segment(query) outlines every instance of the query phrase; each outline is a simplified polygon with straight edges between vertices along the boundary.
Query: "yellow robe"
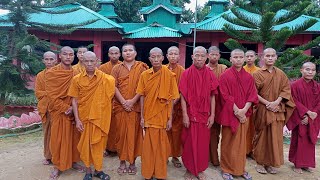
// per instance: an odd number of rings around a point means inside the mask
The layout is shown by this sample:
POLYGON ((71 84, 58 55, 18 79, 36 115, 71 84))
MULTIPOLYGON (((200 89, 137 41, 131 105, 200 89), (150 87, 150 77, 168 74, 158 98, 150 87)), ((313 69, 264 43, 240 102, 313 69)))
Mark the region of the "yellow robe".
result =
POLYGON ((106 62, 108 63, 103 64, 99 67, 99 71, 100 70, 105 73, 111 75, 112 69, 114 66, 121 63, 121 61, 118 61, 117 64, 113 65, 111 62, 111 61, 106 62))
POLYGON ((106 144, 109 130, 110 126, 112 106, 112 99, 114 95, 115 91, 115 81, 113 77, 104 73, 101 71, 96 69, 93 77, 89 77, 86 72, 79 74, 73 78, 71 85, 69 89, 68 95, 77 99, 78 103, 78 111, 80 120, 83 124, 84 130, 81 134, 80 140, 78 146, 77 146, 80 153, 80 157, 86 167, 90 167, 92 163, 97 171, 102 171, 103 159, 103 154, 106 144))
POLYGON ((82 73, 84 73, 86 70, 84 66, 79 63, 81 62, 76 63, 78 64, 72 66, 73 70, 74 70, 74 74, 76 75, 82 73))

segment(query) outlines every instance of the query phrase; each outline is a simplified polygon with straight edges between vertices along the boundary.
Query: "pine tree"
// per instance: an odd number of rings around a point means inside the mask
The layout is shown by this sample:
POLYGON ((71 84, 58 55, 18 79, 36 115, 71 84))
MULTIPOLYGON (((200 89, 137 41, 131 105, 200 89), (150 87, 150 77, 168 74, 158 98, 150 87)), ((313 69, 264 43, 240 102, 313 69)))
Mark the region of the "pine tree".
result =
MULTIPOLYGON (((245 49, 237 40, 241 40, 263 44, 264 48, 272 47, 277 51, 282 51, 288 39, 293 36, 301 33, 312 26, 317 23, 317 19, 309 19, 294 27, 284 27, 278 30, 274 27, 294 20, 303 14, 305 9, 311 4, 310 0, 250 0, 252 1, 234 0, 234 5, 231 10, 235 17, 227 15, 222 16, 231 24, 225 24, 223 29, 227 34, 236 39, 228 39, 224 44, 230 49, 238 48, 245 49), (237 30, 232 24, 241 26, 249 29, 249 32, 242 32, 237 30), (245 14, 258 14, 250 16, 245 14)), ((294 48, 290 48, 282 52, 276 65, 286 71, 289 76, 294 77, 298 75, 299 67, 302 62, 315 59, 302 53, 307 50, 319 44, 320 42, 320 37, 306 44, 294 48)))
POLYGON ((80 24, 72 25, 58 25, 38 23, 30 21, 30 14, 42 12, 52 14, 59 14, 79 10, 76 8, 68 10, 53 11, 52 8, 72 3, 74 3, 74 0, 67 0, 55 1, 54 2, 42 5, 40 0, 36 1, 32 0, 1 0, 0 5, 0 9, 5 9, 9 10, 9 14, 0 16, 0 23, 5 23, 12 26, 12 28, 2 29, 0 31, 0 80, 1 84, 0 89, 0 105, 4 105, 5 98, 6 94, 10 93, 23 94, 27 92, 26 86, 26 82, 29 81, 29 75, 34 75, 44 68, 41 61, 43 52, 50 49, 53 44, 39 39, 28 32, 28 28, 32 27, 33 28, 38 29, 52 33, 60 33, 58 34, 70 33, 75 30, 77 26, 85 25, 93 22, 84 22, 80 24))

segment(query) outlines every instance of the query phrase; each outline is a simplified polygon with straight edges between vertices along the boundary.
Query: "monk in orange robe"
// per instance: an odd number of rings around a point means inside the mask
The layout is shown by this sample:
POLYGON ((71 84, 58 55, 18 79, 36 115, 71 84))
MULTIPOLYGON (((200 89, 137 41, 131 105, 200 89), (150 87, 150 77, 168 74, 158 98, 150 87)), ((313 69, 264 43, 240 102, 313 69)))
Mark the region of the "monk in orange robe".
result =
MULTIPOLYGON (((222 107, 221 106, 220 98, 221 99, 219 94, 215 97, 216 103, 216 107, 215 113, 216 111, 215 117, 215 121, 211 129, 210 142, 210 146, 209 150, 210 154, 210 159, 211 163, 215 166, 219 166, 220 165, 219 161, 218 150, 218 145, 220 140, 220 136, 221 126, 218 121, 220 112, 222 107)), ((221 57, 219 48, 215 46, 211 46, 208 50, 208 56, 209 62, 207 65, 212 71, 218 80, 219 81, 221 75, 226 71, 227 67, 226 65, 218 63, 220 58, 221 57)))
MULTIPOLYGON (((114 119, 114 113, 112 113, 111 123, 109 132, 108 136, 108 140, 105 153, 103 154, 106 156, 107 156, 111 153, 115 154, 117 150, 116 145, 117 140, 118 142, 118 137, 117 133, 118 129, 117 127, 117 123, 114 119)), ((100 66, 99 69, 100 70, 105 73, 110 75, 113 67, 116 65, 121 63, 121 61, 119 61, 120 54, 120 50, 118 47, 114 46, 112 46, 111 48, 110 46, 108 53, 109 61, 106 63, 100 66)))
POLYGON ((81 137, 78 146, 77 146, 80 153, 80 157, 86 167, 86 174, 83 180, 88 180, 92 179, 91 164, 95 168, 94 176, 104 180, 109 180, 110 176, 102 171, 103 163, 103 154, 106 144, 110 126, 112 106, 112 101, 115 91, 115 81, 113 77, 104 73, 96 68, 98 60, 95 54, 90 51, 86 51, 83 56, 83 63, 86 69, 86 71, 75 76, 72 80, 69 90, 68 95, 72 97, 72 106, 77 128, 81 133, 81 137))
MULTIPOLYGON (((251 50, 248 50, 245 54, 245 59, 246 65, 243 67, 245 71, 251 74, 252 74, 258 70, 261 69, 255 65, 255 62, 257 58, 255 51, 251 50)), ((249 122, 249 126, 247 136, 247 141, 246 139, 247 145, 247 150, 246 152, 247 156, 253 158, 252 150, 253 148, 253 138, 255 133, 254 130, 254 123, 251 115, 249 122)))
POLYGON ((142 141, 142 129, 140 125, 140 106, 139 102, 140 95, 136 93, 136 89, 138 84, 141 73, 149 68, 145 63, 134 60, 137 54, 134 46, 130 44, 125 44, 122 48, 122 56, 124 60, 123 62, 115 66, 112 70, 112 76, 114 76, 116 83, 116 90, 115 94, 116 100, 114 103, 114 119, 117 123, 118 131, 118 139, 116 143, 117 150, 120 161, 120 165, 116 172, 121 175, 127 173, 131 175, 135 175, 137 173, 137 169, 135 165, 135 161, 137 157, 141 155, 142 141), (126 164, 126 160, 131 165, 127 168, 126 164))
POLYGON ((46 77, 45 78, 46 71, 56 65, 57 61, 57 57, 56 56, 53 52, 49 51, 44 53, 42 62, 43 62, 46 68, 42 71, 37 74, 35 82, 35 95, 38 101, 37 108, 42 120, 42 127, 44 139, 44 155, 45 159, 44 159, 42 164, 47 165, 51 164, 51 154, 49 146, 50 142, 51 124, 51 119, 48 110, 48 99, 47 94, 45 89, 45 85, 46 77))
POLYGON ((251 175, 245 170, 246 160, 246 142, 247 132, 249 125, 249 118, 252 113, 252 105, 259 102, 254 80, 252 76, 243 69, 245 55, 243 51, 239 49, 236 49, 231 52, 230 62, 231 60, 233 66, 221 75, 219 86, 222 100, 222 110, 219 117, 222 128, 221 153, 221 162, 222 178, 228 180, 233 178, 233 176, 241 176, 245 179, 250 180, 252 179, 251 175))
POLYGON ((207 52, 205 48, 201 46, 199 46, 194 49, 192 57, 193 61, 193 65, 191 67, 184 71, 180 79, 179 88, 181 95, 181 103, 183 115, 183 119, 184 127, 182 133, 182 143, 183 147, 182 158, 183 163, 187 170, 185 175, 185 179, 190 180, 199 178, 200 180, 208 179, 204 172, 208 168, 210 135, 210 131, 215 119, 215 96, 218 92, 217 88, 218 86, 218 81, 210 69, 204 64, 207 59, 207 52))
POLYGON ((264 50, 262 58, 265 62, 264 67, 252 74, 255 80, 256 87, 258 91, 259 103, 256 111, 253 115, 255 130, 255 134, 253 142, 253 154, 257 164, 256 169, 258 173, 265 174, 267 173, 276 174, 277 172, 276 168, 281 166, 284 162, 283 149, 283 128, 293 111, 295 106, 291 94, 289 80, 284 72, 274 66, 274 64, 277 59, 277 55, 275 50, 271 48, 268 48, 264 50))
POLYGON ((83 64, 83 54, 88 51, 87 47, 81 46, 77 48, 79 49, 78 50, 76 55, 77 55, 78 60, 79 60, 77 64, 73 66, 72 67, 74 71, 75 76, 76 75, 80 73, 85 72, 85 68, 83 64))
POLYGON ((52 155, 52 162, 54 166, 54 169, 50 175, 50 179, 57 179, 61 171, 69 170, 71 167, 83 173, 83 167, 77 164, 76 162, 80 161, 80 157, 79 152, 77 149, 77 145, 79 141, 80 135, 75 126, 74 122, 74 118, 72 112, 71 97, 67 96, 68 90, 72 79, 74 75, 74 72, 71 65, 74 59, 74 52, 72 48, 66 46, 61 49, 59 56, 62 62, 48 70, 45 75, 46 77, 46 90, 49 101, 49 105, 48 109, 50 114, 51 120, 50 150, 52 155))
MULTIPOLYGON (((174 108, 172 114, 172 126, 171 130, 168 131, 168 136, 171 147, 171 153, 172 159, 171 161, 175 167, 180 168, 182 165, 178 158, 179 157, 181 156, 182 150, 181 138, 181 134, 183 127, 182 111, 181 107, 180 98, 178 98, 174 100, 174 108)), ((178 64, 180 58, 179 53, 179 48, 175 46, 171 46, 167 51, 167 59, 169 60, 169 64, 167 65, 168 69, 172 71, 176 76, 176 80, 177 84, 179 84, 181 75, 184 70, 185 70, 182 66, 178 64)))
POLYGON ((166 179, 167 175, 167 161, 170 154, 170 145, 167 133, 172 127, 172 116, 173 100, 179 98, 179 91, 176 82, 175 75, 167 67, 162 65, 164 58, 162 50, 156 47, 151 49, 149 59, 153 67, 142 73, 139 82, 136 92, 141 95, 140 99, 141 107, 141 123, 144 133, 143 145, 141 159, 142 176, 146 179, 150 179, 153 177, 157 179, 166 179))

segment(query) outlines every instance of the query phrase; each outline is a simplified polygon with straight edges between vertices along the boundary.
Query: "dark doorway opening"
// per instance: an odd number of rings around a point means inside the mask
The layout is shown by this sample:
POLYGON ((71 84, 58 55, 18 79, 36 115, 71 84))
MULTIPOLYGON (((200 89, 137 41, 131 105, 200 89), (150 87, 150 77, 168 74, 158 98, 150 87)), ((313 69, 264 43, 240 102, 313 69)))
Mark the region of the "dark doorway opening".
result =
MULTIPOLYGON (((102 58, 101 56, 102 63, 107 63, 105 62, 109 61, 108 56, 108 51, 110 47, 115 46, 119 48, 121 53, 121 49, 123 45, 127 43, 127 42, 122 41, 124 42, 109 41, 105 41, 103 42, 102 43, 102 58)), ((123 59, 121 55, 119 59, 122 61, 123 59)))
POLYGON ((145 62, 150 68, 151 66, 151 64, 149 60, 148 61, 149 56, 149 52, 152 48, 156 47, 160 48, 163 52, 165 58, 164 59, 163 64, 168 64, 168 61, 166 57, 167 49, 172 46, 178 46, 178 43, 168 42, 136 42, 135 45, 137 53, 137 55, 136 59, 140 61, 145 62))
MULTIPOLYGON (((77 48, 81 46, 85 46, 92 45, 93 43, 93 41, 83 41, 67 40, 60 40, 60 45, 63 46, 70 46, 72 48, 77 48)), ((75 57, 73 62, 72 65, 77 64, 79 60, 78 59, 76 55, 76 50, 75 53, 75 57)), ((90 50, 88 51, 93 51, 93 47, 92 47, 88 49, 90 50)))
MULTIPOLYGON (((194 43, 190 42, 185 45, 187 45, 186 50, 186 55, 185 68, 186 68, 190 67, 193 63, 192 57, 191 57, 193 53, 193 44, 194 43)), ((211 45, 211 43, 196 43, 196 46, 202 46, 208 50, 211 45)))
MULTIPOLYGON (((227 60, 231 59, 230 58, 230 54, 232 50, 228 49, 224 44, 225 43, 220 43, 219 46, 220 51, 221 55, 221 58, 223 58, 227 60)), ((244 44, 246 43, 242 44, 242 46, 248 50, 252 50, 256 52, 257 53, 258 48, 257 44, 244 44)))

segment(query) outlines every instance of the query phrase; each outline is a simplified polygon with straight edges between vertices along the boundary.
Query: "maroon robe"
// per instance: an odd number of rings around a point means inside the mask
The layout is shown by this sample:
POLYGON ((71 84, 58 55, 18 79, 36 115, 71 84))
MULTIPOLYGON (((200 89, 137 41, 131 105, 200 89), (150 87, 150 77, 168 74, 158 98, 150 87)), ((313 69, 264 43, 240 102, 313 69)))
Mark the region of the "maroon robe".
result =
POLYGON ((217 94, 218 81, 215 76, 208 67, 204 66, 204 67, 198 70, 193 64, 191 67, 184 71, 181 77, 179 88, 180 91, 186 101, 187 105, 187 112, 189 117, 190 123, 189 128, 183 128, 182 135, 182 144, 183 148, 182 159, 184 165, 190 172, 196 176, 198 176, 198 173, 203 171, 208 168, 209 151, 210 133, 210 129, 206 126, 207 122, 210 115, 211 107, 211 95, 217 94))
POLYGON ((317 141, 317 136, 319 132, 320 124, 320 86, 317 82, 313 80, 308 83, 302 78, 292 84, 291 87, 293 97, 296 104, 296 108, 294 111, 287 124, 288 129, 292 131, 290 147, 289 154, 289 161, 295 164, 295 168, 305 168, 310 167, 315 168, 315 145, 317 141), (313 121, 309 118, 309 122, 308 125, 302 125, 301 121, 306 114, 309 110, 317 113, 318 117, 313 121))
MULTIPOLYGON (((239 72, 233 67, 229 69, 221 76, 220 81, 221 85, 219 86, 222 99, 222 110, 220 113, 219 122, 222 126, 226 126, 230 127, 232 132, 235 133, 239 125, 239 119, 234 115, 233 106, 235 103, 238 108, 242 109, 247 102, 251 102, 256 105, 259 101, 257 91, 253 77, 242 68, 239 72)), ((249 108, 246 114, 246 117, 250 117, 252 113, 252 108, 249 108)))

